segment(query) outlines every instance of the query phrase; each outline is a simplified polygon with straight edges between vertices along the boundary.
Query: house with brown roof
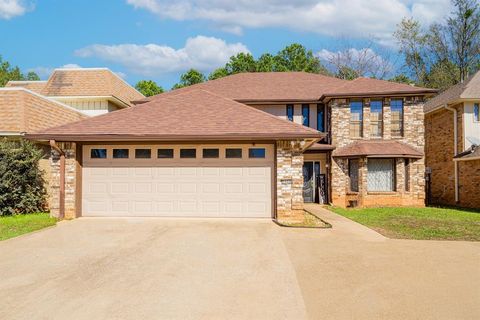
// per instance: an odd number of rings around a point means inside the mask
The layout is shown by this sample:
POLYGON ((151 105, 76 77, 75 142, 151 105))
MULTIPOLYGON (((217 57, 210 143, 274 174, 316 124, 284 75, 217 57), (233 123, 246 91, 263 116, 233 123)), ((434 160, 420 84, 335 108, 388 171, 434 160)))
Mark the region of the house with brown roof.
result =
POLYGON ((302 209, 304 202, 331 203, 340 206, 424 205, 425 191, 424 133, 423 110, 425 99, 433 95, 435 90, 378 80, 362 78, 350 81, 301 72, 251 73, 238 74, 135 101, 135 107, 30 134, 28 138, 50 142, 53 148, 52 165, 59 178, 53 182, 54 215, 70 217, 83 216, 189 216, 212 217, 282 217, 294 215, 302 209))
POLYGON ((428 176, 428 195, 430 203, 442 205, 456 205, 464 207, 480 208, 480 120, 479 116, 480 110, 480 71, 464 81, 454 86, 428 101, 425 106, 426 146, 426 161, 428 176))

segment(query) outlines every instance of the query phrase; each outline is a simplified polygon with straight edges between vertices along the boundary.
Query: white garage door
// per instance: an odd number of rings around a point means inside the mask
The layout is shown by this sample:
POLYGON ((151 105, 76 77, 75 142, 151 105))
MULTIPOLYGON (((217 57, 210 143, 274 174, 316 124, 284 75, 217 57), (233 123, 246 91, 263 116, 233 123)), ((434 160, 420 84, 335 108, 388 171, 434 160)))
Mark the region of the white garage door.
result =
POLYGON ((193 146, 143 145, 89 146, 83 146, 82 216, 166 216, 191 217, 272 217, 272 200, 273 147, 269 145, 193 146))

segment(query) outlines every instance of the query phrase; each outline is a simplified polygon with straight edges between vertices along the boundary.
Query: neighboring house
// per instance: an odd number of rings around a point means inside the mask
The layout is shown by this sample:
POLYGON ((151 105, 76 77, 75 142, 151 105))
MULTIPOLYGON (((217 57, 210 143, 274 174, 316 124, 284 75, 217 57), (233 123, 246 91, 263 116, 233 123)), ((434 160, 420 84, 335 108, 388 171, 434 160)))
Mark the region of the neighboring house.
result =
POLYGON ((480 208, 480 86, 480 72, 478 72, 462 83, 455 85, 429 101, 425 104, 426 146, 426 163, 430 178, 430 200, 431 204, 450 205, 456 205, 464 207, 480 208))
MULTIPOLYGON (((18 139, 29 133, 77 121, 96 115, 127 108, 132 106, 131 100, 144 98, 145 97, 115 74, 104 68, 83 68, 79 69, 56 69, 47 81, 9 81, 4 88, 0 88, 0 137, 6 137, 10 139, 18 139)), ((50 148, 47 142, 41 142, 37 145, 45 150, 45 158, 40 161, 40 166, 46 172, 45 179, 50 180, 50 167, 49 162, 50 148)))
MULTIPOLYGON (((67 175, 65 196, 55 191, 57 206, 52 209, 54 215, 71 217, 82 216, 195 216, 222 217, 275 217, 292 215, 302 209, 304 202, 330 202, 339 206, 425 205, 423 100, 437 91, 391 82, 362 78, 352 81, 299 72, 281 73, 251 73, 239 74, 176 90, 138 101, 136 107, 31 134, 31 139, 56 141, 52 168, 67 175), (66 167, 57 166, 62 157, 66 159, 66 167)), ((65 183, 58 180, 55 186, 57 190, 65 183)))

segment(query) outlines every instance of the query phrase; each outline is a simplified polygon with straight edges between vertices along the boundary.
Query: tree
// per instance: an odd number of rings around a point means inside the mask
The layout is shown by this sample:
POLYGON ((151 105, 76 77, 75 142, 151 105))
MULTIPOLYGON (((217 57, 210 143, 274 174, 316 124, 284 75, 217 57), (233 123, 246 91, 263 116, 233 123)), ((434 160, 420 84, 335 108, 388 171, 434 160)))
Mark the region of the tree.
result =
POLYGON ((275 57, 275 71, 303 71, 313 73, 317 73, 328 74, 328 70, 322 65, 318 57, 314 56, 312 51, 306 49, 302 44, 295 43, 286 47, 278 53, 275 57))
POLYGON ((199 71, 194 69, 191 69, 181 75, 180 80, 180 82, 174 85, 172 89, 176 89, 196 84, 204 82, 206 79, 204 75, 199 71))
POLYGON ((135 86, 136 89, 140 92, 147 97, 153 96, 164 92, 163 88, 162 87, 157 85, 157 83, 151 80, 140 80, 135 86))
POLYGON ((447 21, 448 28, 451 40, 454 47, 454 62, 458 67, 459 77, 459 81, 463 81, 473 70, 480 60, 480 4, 475 0, 453 0, 456 9, 453 13, 453 16, 449 17, 447 21))
POLYGON ((230 75, 225 67, 215 69, 208 77, 208 80, 213 80, 221 78, 230 75))
POLYGON ((359 77, 359 74, 354 70, 353 69, 346 66, 341 66, 338 71, 335 75, 338 78, 346 80, 353 80, 359 77))
POLYGON ((257 72, 270 72, 277 71, 276 62, 275 56, 269 53, 266 53, 261 55, 257 62, 257 72))
POLYGON ((39 166, 39 161, 43 156, 43 152, 36 148, 34 144, 27 140, 15 141, 8 141, 6 138, 0 141, 0 216, 8 215, 40 212, 46 210, 46 195, 45 182, 43 177, 43 173, 39 166))
POLYGON ((414 84, 414 81, 404 74, 399 74, 388 80, 394 82, 407 84, 411 85, 414 84))
POLYGON ((427 71, 426 68, 425 56, 427 39, 426 35, 422 32, 420 23, 412 18, 404 18, 398 26, 394 34, 398 44, 400 53, 404 56, 405 64, 410 74, 417 84, 421 85, 425 85, 425 79, 427 71))
POLYGON ((31 80, 39 80, 39 79, 38 75, 34 72, 30 72, 25 76, 17 66, 11 66, 9 62, 7 61, 3 61, 1 55, 0 58, 0 87, 3 87, 8 81, 31 80))
POLYGON ((248 72, 257 72, 256 62, 253 56, 249 53, 245 53, 241 52, 234 56, 230 57, 230 61, 226 64, 225 68, 228 74, 232 74, 248 72))

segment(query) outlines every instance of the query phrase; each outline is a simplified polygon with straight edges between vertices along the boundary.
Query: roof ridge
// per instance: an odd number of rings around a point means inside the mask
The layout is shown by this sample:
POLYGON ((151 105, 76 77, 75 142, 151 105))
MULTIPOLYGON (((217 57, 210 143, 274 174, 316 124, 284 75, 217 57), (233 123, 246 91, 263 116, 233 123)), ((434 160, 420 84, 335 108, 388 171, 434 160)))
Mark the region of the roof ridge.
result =
MULTIPOLYGON (((197 91, 202 91, 206 93, 217 97, 230 102, 240 105, 244 108, 258 113, 271 118, 274 119, 283 123, 288 123, 296 126, 303 129, 303 130, 310 131, 313 133, 319 133, 319 131, 309 127, 304 126, 295 122, 279 118, 279 117, 266 112, 262 111, 250 106, 229 98, 219 95, 205 89, 195 89, 190 91, 186 92, 179 93, 179 95, 191 93, 197 91)), ((170 97, 166 97, 166 99, 170 99, 176 96, 168 96, 170 97)))

